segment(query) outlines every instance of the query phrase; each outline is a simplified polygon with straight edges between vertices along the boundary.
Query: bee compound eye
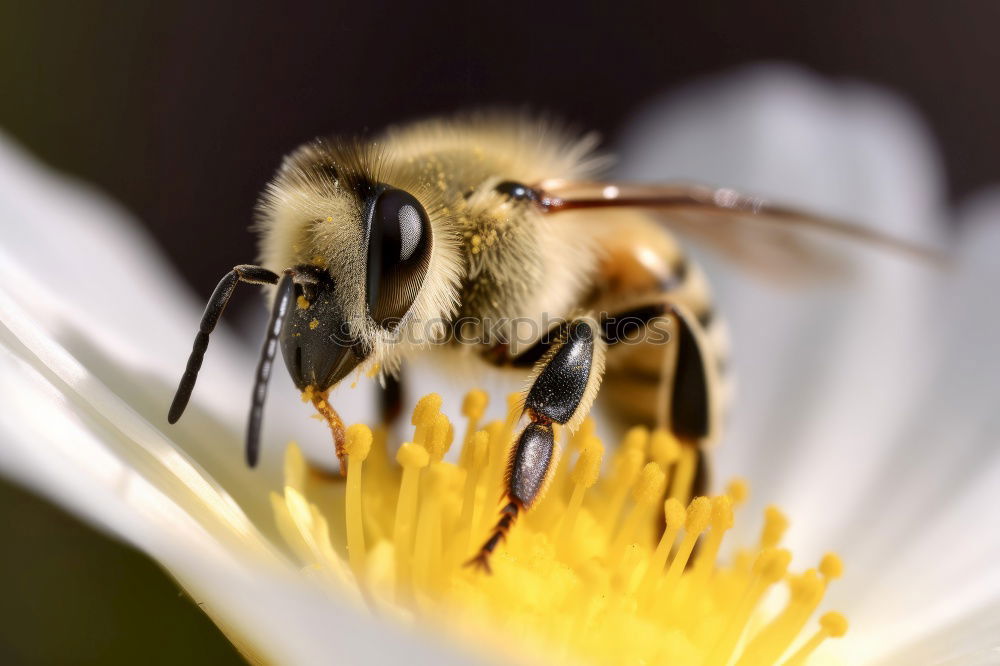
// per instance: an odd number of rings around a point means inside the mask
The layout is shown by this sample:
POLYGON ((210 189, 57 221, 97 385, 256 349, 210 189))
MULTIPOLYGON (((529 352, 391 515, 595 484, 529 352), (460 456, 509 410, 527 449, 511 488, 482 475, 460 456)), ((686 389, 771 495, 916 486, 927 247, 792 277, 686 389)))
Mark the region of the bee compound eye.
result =
POLYGON ((387 187, 379 193, 371 209, 369 224, 367 268, 367 300, 370 316, 382 326, 391 326, 404 316, 411 306, 421 285, 429 263, 431 244, 431 228, 426 210, 414 196, 402 190, 387 187))

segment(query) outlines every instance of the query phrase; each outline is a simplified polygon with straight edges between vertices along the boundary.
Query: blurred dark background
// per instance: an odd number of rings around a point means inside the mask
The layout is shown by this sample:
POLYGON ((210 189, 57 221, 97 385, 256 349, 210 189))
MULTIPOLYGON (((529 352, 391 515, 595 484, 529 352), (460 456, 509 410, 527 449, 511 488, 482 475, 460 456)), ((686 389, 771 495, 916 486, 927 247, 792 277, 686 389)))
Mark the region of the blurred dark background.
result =
MULTIPOLYGON (((865 80, 898 92, 924 115, 942 150, 952 201, 1000 178, 999 88, 995 83, 1000 54, 1000 4, 991 1, 947 3, 911 0, 739 3, 717 1, 553 4, 337 2, 262 5, 177 1, 0 2, 0 127, 54 167, 90 181, 129 207, 146 224, 199 294, 206 297, 223 271, 256 256, 247 228, 256 196, 285 151, 318 134, 361 131, 411 117, 472 106, 529 104, 612 137, 629 112, 657 94, 697 77, 761 59, 789 61, 829 76, 865 80)), ((0 553, 0 663, 222 663, 239 659, 205 617, 144 557, 111 543, 48 506, 10 487, 0 489, 0 512, 9 539, 0 553)))

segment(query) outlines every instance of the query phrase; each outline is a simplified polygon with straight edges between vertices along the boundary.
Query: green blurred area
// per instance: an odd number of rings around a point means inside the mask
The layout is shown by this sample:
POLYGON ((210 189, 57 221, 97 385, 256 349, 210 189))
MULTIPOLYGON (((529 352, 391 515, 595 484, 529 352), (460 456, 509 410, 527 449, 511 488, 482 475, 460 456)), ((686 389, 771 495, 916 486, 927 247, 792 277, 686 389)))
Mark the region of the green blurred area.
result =
POLYGON ((123 160, 140 166, 144 150, 141 138, 148 135, 148 115, 145 111, 146 92, 155 86, 148 73, 156 51, 154 22, 163 18, 152 16, 156 5, 148 0, 83 2, 20 2, 0 0, 0 127, 58 170, 83 176, 106 191, 137 195, 154 187, 141 168, 122 169, 123 160))
POLYGON ((239 664, 243 661, 225 638, 187 595, 147 557, 98 533, 57 508, 20 489, 5 483, 0 484, 0 520, 5 538, 0 553, 0 664, 239 664))

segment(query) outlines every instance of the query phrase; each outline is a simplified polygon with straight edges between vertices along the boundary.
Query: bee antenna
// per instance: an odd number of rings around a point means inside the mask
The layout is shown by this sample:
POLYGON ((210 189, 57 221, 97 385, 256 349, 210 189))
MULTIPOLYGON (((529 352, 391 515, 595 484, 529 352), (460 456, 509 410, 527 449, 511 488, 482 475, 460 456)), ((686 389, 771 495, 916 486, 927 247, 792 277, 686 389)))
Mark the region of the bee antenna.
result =
POLYGON ((224 276, 213 291, 205 310, 183 375, 169 410, 168 419, 169 424, 176 423, 182 415, 189 401, 207 350, 210 338, 238 283, 255 284, 275 284, 278 280, 278 275, 262 267, 250 265, 238 265, 224 276))
POLYGON ((246 436, 246 461, 250 467, 255 467, 259 458, 261 425, 264 405, 280 334, 294 293, 292 272, 287 270, 278 284, 277 294, 271 313, 256 372, 246 436))

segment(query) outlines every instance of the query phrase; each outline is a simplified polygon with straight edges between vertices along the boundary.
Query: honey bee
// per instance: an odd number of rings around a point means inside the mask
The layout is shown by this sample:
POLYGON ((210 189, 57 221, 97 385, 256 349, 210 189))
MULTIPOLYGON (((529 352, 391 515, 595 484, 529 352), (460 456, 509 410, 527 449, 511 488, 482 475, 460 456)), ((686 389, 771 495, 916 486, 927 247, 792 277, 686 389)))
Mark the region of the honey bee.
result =
POLYGON ((922 255, 923 250, 860 227, 776 206, 732 190, 690 185, 641 185, 600 181, 601 160, 593 137, 575 137, 551 124, 517 116, 477 114, 405 124, 370 140, 316 140, 288 155, 259 199, 257 228, 261 238, 260 265, 238 265, 222 278, 209 301, 168 418, 176 423, 188 402, 212 332, 238 283, 274 285, 270 318, 256 374, 246 435, 246 460, 251 467, 258 459, 263 404, 278 347, 296 387, 308 396, 330 426, 343 470, 344 425, 326 395, 349 375, 375 368, 391 383, 406 358, 441 347, 461 347, 490 365, 521 368, 529 375, 523 397, 522 426, 511 451, 503 505, 498 523, 472 561, 488 570, 489 557, 519 516, 537 500, 552 465, 556 423, 573 430, 587 414, 603 381, 602 401, 620 421, 666 428, 697 456, 696 493, 707 483, 706 447, 719 438, 724 398, 725 345, 703 273, 685 253, 673 232, 706 242, 737 262, 772 271, 836 266, 823 246, 815 244, 812 232, 824 232, 922 255))

